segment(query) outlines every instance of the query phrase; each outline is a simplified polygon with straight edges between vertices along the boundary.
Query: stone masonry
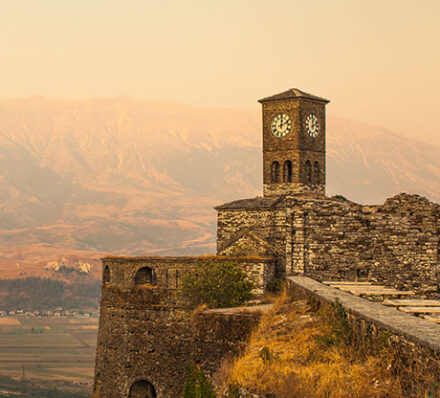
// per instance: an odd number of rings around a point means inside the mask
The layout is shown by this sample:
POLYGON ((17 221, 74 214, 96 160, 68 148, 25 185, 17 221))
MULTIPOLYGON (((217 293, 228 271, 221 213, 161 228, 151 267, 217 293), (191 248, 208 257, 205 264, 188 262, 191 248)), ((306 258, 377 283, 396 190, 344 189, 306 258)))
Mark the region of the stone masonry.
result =
POLYGON ((186 307, 177 294, 181 278, 199 261, 222 262, 233 260, 239 262, 255 284, 255 294, 261 294, 265 288, 264 284, 271 280, 274 268, 271 259, 206 256, 202 257, 110 257, 103 259, 103 282, 93 397, 113 398, 118 397, 165 397, 169 398, 180 397, 185 381, 186 368, 190 362, 199 363, 210 376, 214 373, 224 358, 237 352, 260 317, 260 311, 215 312, 203 311, 194 316, 186 307))
POLYGON ((417 195, 400 194, 377 206, 363 206, 343 199, 301 195, 280 197, 276 199, 260 198, 232 202, 218 207, 218 224, 217 245, 219 254, 261 255, 274 256, 278 275, 304 274, 319 280, 368 280, 403 289, 414 290, 422 296, 429 296, 437 293, 439 264, 439 205, 417 195))
POLYGON ((367 280, 402 289, 413 289, 421 298, 437 295, 439 287, 440 206, 418 195, 398 194, 381 205, 364 206, 339 197, 325 197, 326 166, 325 159, 325 106, 329 101, 294 88, 290 90, 262 99, 263 113, 263 197, 239 200, 218 206, 217 243, 217 257, 110 257, 103 259, 103 284, 93 397, 112 398, 176 398, 181 396, 185 378, 185 368, 189 362, 196 362, 210 375, 214 374, 224 357, 236 354, 260 317, 260 311, 204 311, 194 314, 187 310, 177 294, 182 276, 193 269, 196 263, 208 259, 215 262, 236 261, 254 283, 256 295, 263 295, 274 277, 283 278, 299 275, 308 276, 316 280, 367 280))

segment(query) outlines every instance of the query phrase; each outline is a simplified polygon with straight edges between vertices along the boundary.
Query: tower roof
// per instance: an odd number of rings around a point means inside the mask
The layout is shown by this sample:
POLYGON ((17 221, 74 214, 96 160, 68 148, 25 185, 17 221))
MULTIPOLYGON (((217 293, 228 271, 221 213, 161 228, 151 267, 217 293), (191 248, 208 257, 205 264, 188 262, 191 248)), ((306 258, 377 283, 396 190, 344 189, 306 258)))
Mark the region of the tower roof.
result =
POLYGON ((330 101, 321 97, 316 96, 302 91, 296 88, 292 88, 288 90, 281 93, 270 96, 259 100, 258 102, 262 103, 272 101, 292 99, 303 98, 312 100, 325 103, 329 103, 330 101))

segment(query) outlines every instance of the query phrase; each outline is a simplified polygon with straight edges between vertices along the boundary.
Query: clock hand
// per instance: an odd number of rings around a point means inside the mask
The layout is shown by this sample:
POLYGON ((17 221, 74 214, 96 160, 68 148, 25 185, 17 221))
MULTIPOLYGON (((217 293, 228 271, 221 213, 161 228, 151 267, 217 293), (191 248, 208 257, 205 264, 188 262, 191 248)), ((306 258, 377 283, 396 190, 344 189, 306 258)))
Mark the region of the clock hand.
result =
POLYGON ((278 131, 281 131, 281 120, 279 120, 277 124, 277 127, 278 131))

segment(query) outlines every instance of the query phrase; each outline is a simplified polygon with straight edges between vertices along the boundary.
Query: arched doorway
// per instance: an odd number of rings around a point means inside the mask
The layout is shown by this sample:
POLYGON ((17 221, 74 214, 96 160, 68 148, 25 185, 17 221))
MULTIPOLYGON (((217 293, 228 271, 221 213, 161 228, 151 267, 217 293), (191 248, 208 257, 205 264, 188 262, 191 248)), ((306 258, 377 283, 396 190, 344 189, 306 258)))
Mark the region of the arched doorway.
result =
POLYGON ((134 383, 130 388, 129 393, 129 398, 155 398, 157 397, 155 389, 153 385, 149 382, 145 380, 139 380, 134 383))
POLYGON ((143 267, 138 270, 135 276, 135 285, 146 285, 154 283, 153 278, 153 270, 149 267, 143 267))

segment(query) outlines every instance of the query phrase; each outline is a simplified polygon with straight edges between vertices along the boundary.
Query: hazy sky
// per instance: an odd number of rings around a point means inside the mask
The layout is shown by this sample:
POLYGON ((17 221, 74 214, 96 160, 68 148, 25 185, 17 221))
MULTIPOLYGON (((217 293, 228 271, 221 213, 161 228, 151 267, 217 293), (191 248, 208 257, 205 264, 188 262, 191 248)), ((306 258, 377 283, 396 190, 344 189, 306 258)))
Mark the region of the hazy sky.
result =
POLYGON ((179 102, 192 105, 250 109, 258 109, 257 99, 294 87, 331 99, 329 113, 383 126, 440 146, 440 0, 158 0, 0 0, 0 98, 40 95, 67 98, 125 95, 141 99, 179 102))

